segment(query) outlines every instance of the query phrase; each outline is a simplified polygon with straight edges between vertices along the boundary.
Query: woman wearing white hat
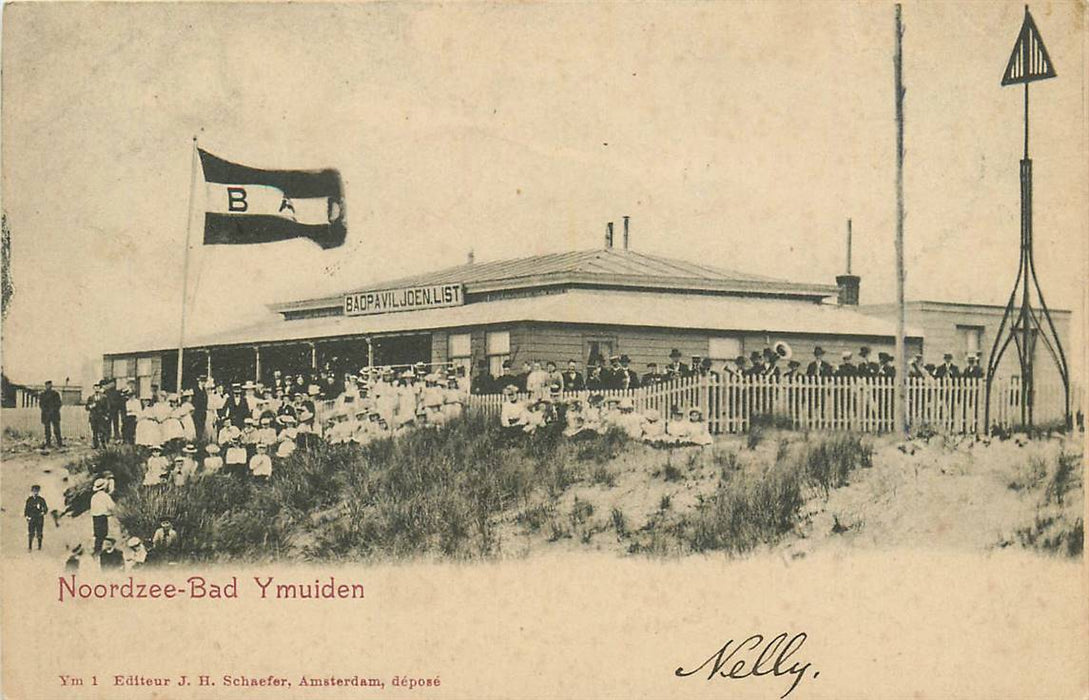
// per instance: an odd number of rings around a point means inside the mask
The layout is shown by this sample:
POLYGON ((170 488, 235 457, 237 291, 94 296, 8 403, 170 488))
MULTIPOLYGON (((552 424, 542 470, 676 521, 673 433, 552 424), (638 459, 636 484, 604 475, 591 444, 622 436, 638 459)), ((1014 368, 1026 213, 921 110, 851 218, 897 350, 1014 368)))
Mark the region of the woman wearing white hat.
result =
POLYGON ((210 475, 217 473, 224 466, 224 461, 220 454, 220 448, 218 444, 210 443, 205 448, 206 455, 202 464, 203 474, 210 475))
POLYGON ((107 490, 109 481, 105 478, 96 478, 92 485, 93 491, 90 504, 90 512, 92 519, 94 546, 93 553, 96 557, 101 550, 104 540, 109 536, 109 528, 108 519, 114 513, 115 503, 107 490))

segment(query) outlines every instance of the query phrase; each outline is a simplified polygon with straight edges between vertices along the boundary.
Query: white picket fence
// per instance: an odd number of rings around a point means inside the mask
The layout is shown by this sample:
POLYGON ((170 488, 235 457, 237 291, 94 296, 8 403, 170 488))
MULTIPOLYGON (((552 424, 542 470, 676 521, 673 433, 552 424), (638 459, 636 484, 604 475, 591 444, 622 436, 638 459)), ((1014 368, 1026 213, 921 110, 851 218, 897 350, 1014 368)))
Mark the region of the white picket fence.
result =
MULTIPOLYGON (((601 391, 603 397, 632 398, 637 411, 653 409, 666 418, 674 406, 686 412, 695 407, 703 413, 713 434, 747 432, 755 417, 772 417, 777 423, 801 430, 839 430, 872 433, 890 432, 894 429, 895 381, 883 378, 838 377, 832 378, 802 377, 791 378, 696 376, 630 390, 601 391)), ((908 381, 907 421, 914 428, 928 427, 944 433, 976 433, 984 430, 985 384, 984 379, 946 379, 913 378, 908 381)), ((1010 428, 1021 423, 1021 387, 1017 378, 998 379, 992 384, 990 424, 1010 428)), ((1034 424, 1040 425, 1064 420, 1064 396, 1062 386, 1057 383, 1038 384, 1034 393, 1034 424)), ((469 407, 497 417, 504 397, 500 394, 471 395, 469 407)), ((1082 397, 1080 388, 1074 387, 1071 393, 1071 414, 1078 412, 1082 397)), ((562 393, 563 400, 577 397, 586 400, 590 391, 562 393)))

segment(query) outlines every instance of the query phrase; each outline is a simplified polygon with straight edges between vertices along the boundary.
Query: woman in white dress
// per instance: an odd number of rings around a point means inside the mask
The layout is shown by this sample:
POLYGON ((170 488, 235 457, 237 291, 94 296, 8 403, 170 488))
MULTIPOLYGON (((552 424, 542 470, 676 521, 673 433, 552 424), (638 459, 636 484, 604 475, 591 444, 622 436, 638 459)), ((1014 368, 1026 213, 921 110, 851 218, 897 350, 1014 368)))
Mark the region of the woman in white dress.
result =
POLYGON ((180 404, 173 414, 181 423, 183 437, 187 442, 191 443, 196 441, 196 435, 195 424, 192 416, 194 409, 192 402, 193 390, 185 390, 182 394, 182 399, 180 404))
POLYGON ((160 423, 163 444, 166 444, 173 440, 184 440, 184 433, 181 422, 177 416, 178 402, 178 398, 176 394, 171 394, 167 402, 156 404, 157 411, 157 415, 161 416, 160 423), (164 406, 165 408, 159 410, 158 406, 164 406))
POLYGON ((145 398, 140 401, 141 405, 141 409, 137 416, 135 439, 136 444, 147 447, 158 445, 162 442, 161 437, 161 432, 159 428, 150 399, 145 398))
POLYGON ((226 401, 226 397, 221 386, 217 386, 208 392, 208 403, 205 424, 204 434, 208 436, 212 436, 217 434, 218 416, 226 401))

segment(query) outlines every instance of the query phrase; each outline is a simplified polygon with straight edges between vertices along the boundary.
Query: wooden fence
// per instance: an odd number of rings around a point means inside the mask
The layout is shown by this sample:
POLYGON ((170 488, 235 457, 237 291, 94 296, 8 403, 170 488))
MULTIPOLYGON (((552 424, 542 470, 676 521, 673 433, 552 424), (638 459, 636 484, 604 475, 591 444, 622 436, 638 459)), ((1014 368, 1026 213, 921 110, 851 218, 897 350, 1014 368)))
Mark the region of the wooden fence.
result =
MULTIPOLYGON (((605 397, 632 398, 637 411, 656 410, 664 419, 675 406, 684 411, 697 407, 704 415, 713 434, 748 432, 754 417, 761 417, 802 430, 844 430, 872 433, 890 432, 894 429, 895 383, 891 379, 846 377, 832 378, 801 377, 780 380, 764 377, 702 377, 696 376, 626 391, 616 390, 597 392, 605 397)), ((985 383, 983 379, 943 379, 913 378, 908 383, 907 420, 914 429, 926 426, 945 433, 977 433, 984 429, 985 383)), ((992 385, 991 424, 1007 427, 1020 423, 1021 386, 1017 378, 997 380, 992 385)), ((1037 385, 1035 392, 1034 419, 1037 425, 1064 420, 1064 398, 1061 383, 1037 385)), ((504 396, 495 394, 470 396, 469 407, 497 417, 504 396)), ((1071 413, 1077 412, 1082 400, 1080 388, 1071 389, 1071 413)), ((563 393, 564 399, 589 397, 589 391, 563 393)))

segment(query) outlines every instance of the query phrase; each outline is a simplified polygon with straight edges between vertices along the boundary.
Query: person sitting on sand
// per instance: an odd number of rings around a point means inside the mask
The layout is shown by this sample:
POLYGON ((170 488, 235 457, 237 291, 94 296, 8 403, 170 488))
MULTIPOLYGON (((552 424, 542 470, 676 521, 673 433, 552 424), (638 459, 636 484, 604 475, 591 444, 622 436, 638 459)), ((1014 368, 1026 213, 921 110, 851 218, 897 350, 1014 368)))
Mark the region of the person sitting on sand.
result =
POLYGON ((518 399, 517 390, 514 386, 508 386, 503 390, 507 400, 502 404, 500 412, 500 423, 503 428, 508 431, 520 431, 527 421, 527 413, 526 406, 518 399))
POLYGON ((708 446, 713 444, 713 439, 699 409, 694 408, 689 410, 689 422, 686 440, 692 444, 703 446, 708 446))
POLYGON ((665 436, 665 427, 657 410, 648 407, 643 415, 643 441, 649 444, 659 444, 665 436))
POLYGON ((625 433, 630 439, 640 440, 643 436, 643 417, 639 414, 634 412, 634 401, 629 397, 625 397, 618 403, 618 413, 614 421, 617 427, 625 433))
POLYGON ((267 453, 267 445, 259 442, 256 446, 256 454, 250 458, 249 465, 250 472, 253 477, 260 481, 268 481, 272 474, 272 461, 270 457, 267 453))
POLYGON ((218 444, 210 443, 205 448, 206 455, 202 464, 203 474, 210 475, 217 473, 224 466, 224 461, 220 454, 220 448, 218 444))
POLYGON ((146 462, 146 469, 142 485, 147 486, 157 486, 163 483, 164 478, 170 467, 169 461, 162 454, 162 449, 160 445, 156 444, 151 446, 151 453, 146 462))

